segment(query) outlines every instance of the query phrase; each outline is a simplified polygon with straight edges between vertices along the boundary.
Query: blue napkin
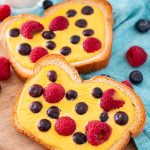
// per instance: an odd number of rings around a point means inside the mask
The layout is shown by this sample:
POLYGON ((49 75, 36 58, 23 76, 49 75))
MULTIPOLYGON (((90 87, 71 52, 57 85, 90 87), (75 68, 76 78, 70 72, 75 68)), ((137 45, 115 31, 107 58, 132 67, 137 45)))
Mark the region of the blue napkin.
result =
MULTIPOLYGON (((149 56, 147 61, 144 65, 137 68, 134 68, 129 65, 126 60, 125 55, 128 48, 134 45, 142 46, 149 55, 150 57, 150 31, 146 33, 143 34, 138 32, 134 29, 134 25, 138 20, 142 18, 146 18, 150 19, 150 0, 110 0, 110 4, 111 3, 113 7, 114 23, 114 38, 113 45, 112 56, 110 60, 109 66, 105 69, 95 72, 88 74, 81 75, 84 79, 88 79, 94 76, 104 74, 108 74, 113 78, 120 81, 128 79, 129 77, 130 72, 134 70, 138 70, 142 72, 144 77, 144 79, 142 83, 138 85, 134 86, 134 88, 136 92, 142 99, 146 109, 147 115, 147 123, 145 128, 142 134, 138 137, 134 139, 135 142, 139 150, 146 150, 150 149, 150 91, 149 93, 150 87, 150 60, 149 56)), ((28 11, 28 13, 35 13, 41 15, 43 14, 43 10, 42 5, 38 5, 37 9, 28 11)), ((13 9, 13 14, 21 13, 20 11, 13 9)), ((54 4, 55 3, 62 1, 63 0, 53 0, 54 4)))

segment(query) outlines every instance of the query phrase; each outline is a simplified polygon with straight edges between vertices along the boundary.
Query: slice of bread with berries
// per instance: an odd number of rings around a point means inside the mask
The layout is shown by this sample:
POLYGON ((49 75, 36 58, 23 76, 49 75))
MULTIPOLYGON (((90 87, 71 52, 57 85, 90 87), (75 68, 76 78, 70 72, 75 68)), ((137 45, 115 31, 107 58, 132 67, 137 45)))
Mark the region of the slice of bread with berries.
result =
POLYGON ((76 150, 80 149, 81 150, 120 150, 124 149, 129 141, 129 139, 137 136, 141 133, 145 125, 146 117, 144 107, 141 100, 130 87, 123 84, 108 77, 100 76, 95 77, 90 80, 82 80, 77 71, 68 63, 64 60, 63 56, 54 54, 43 57, 37 62, 34 69, 34 73, 27 81, 22 90, 16 99, 15 107, 13 117, 13 123, 15 128, 20 132, 50 150, 64 150, 69 149, 76 150))
POLYGON ((45 55, 50 54, 60 54, 77 69, 79 73, 84 73, 93 71, 98 70, 107 66, 110 58, 111 53, 112 41, 112 26, 113 22, 111 5, 105 0, 68 0, 58 4, 51 7, 45 12, 45 16, 41 17, 33 15, 25 14, 10 17, 3 21, 0 26, 1 43, 10 58, 13 67, 17 74, 26 80, 33 73, 32 71, 37 60, 45 55))

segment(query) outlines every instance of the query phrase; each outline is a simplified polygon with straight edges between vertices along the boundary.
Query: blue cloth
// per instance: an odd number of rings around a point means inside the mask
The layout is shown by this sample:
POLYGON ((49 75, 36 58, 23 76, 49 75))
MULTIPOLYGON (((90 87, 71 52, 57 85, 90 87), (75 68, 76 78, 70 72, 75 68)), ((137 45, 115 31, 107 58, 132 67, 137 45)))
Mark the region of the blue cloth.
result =
MULTIPOLYGON (((134 86, 134 88, 136 92, 142 99, 146 109, 147 115, 147 123, 143 133, 138 137, 134 139, 135 142, 139 150, 149 150, 150 148, 150 94, 149 90, 150 86, 150 60, 149 56, 147 62, 143 65, 137 68, 130 67, 125 58, 125 54, 128 48, 134 45, 137 45, 143 47, 149 55, 150 57, 150 31, 146 33, 142 34, 138 32, 134 29, 134 25, 138 20, 142 18, 146 18, 150 19, 150 0, 110 0, 110 4, 111 3, 113 7, 114 23, 114 38, 113 45, 112 56, 110 60, 109 66, 105 69, 95 72, 89 74, 81 75, 84 79, 88 79, 94 76, 104 74, 108 74, 113 78, 120 81, 128 79, 129 77, 130 72, 134 70, 138 70, 142 72, 144 77, 144 79, 142 83, 138 85, 134 86)), ((29 13, 34 13, 42 15, 43 13, 42 5, 38 5, 37 9, 33 11, 31 10, 30 9, 29 13)), ((53 0, 54 4, 55 3, 62 1, 63 0, 53 0)), ((13 14, 19 13, 18 12, 18 10, 13 10, 13 14)))

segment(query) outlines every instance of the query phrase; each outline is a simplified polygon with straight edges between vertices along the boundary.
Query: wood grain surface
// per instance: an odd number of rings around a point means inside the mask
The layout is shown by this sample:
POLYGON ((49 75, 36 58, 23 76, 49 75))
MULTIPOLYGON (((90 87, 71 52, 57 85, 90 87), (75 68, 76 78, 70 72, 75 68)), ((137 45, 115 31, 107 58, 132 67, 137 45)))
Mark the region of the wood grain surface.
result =
MULTIPOLYGON (((0 95, 0 150, 45 150, 44 148, 37 144, 33 142, 29 139, 25 137, 16 131, 12 126, 12 110, 14 101, 16 96, 22 87, 24 83, 18 78, 16 74, 12 71, 12 73, 11 78, 7 81, 3 81, 5 82, 0 81, 1 88, 0 95)), ((132 139, 125 150, 137 150, 133 141, 132 139)), ((0 46, 0 56, 4 56, 4 53, 2 48, 0 46)))

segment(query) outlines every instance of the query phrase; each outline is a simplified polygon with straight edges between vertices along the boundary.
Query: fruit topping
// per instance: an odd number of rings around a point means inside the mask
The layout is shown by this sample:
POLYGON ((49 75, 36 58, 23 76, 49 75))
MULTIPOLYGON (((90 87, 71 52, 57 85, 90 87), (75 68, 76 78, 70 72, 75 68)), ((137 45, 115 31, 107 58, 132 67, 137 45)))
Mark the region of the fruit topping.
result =
POLYGON ((31 46, 27 43, 23 43, 19 45, 18 50, 19 54, 24 55, 22 56, 26 56, 30 54, 31 50, 31 46))
POLYGON ((65 94, 65 90, 63 86, 60 84, 55 83, 51 83, 45 88, 44 92, 44 96, 45 100, 49 103, 57 103, 62 100, 65 94))
POLYGON ((52 70, 48 72, 47 75, 48 79, 52 82, 56 82, 57 78, 57 73, 54 71, 52 70))
POLYGON ((59 108, 55 106, 50 107, 47 111, 47 114, 50 118, 57 119, 59 118, 60 112, 59 108))
POLYGON ((115 122, 120 125, 126 125, 128 121, 128 115, 124 112, 120 111, 116 113, 114 117, 115 122))
POLYGON ((75 109, 76 113, 80 115, 81 115, 85 114, 88 110, 88 105, 87 104, 83 102, 80 102, 76 104, 75 109))
POLYGON ((43 38, 48 39, 52 39, 56 36, 54 32, 52 31, 44 31, 42 35, 43 38))
POLYGON ((99 121, 95 120, 96 121, 91 121, 87 124, 86 129, 86 131, 87 141, 91 144, 95 146, 97 146, 103 143, 108 140, 112 132, 112 130, 110 126, 106 123, 103 123, 99 121))
POLYGON ((66 94, 67 101, 68 100, 75 100, 76 99, 78 95, 76 91, 72 90, 69 90, 66 94))
POLYGON ((56 131, 59 135, 68 136, 73 134, 76 128, 76 124, 74 120, 72 118, 65 116, 67 117, 62 117, 57 120, 55 125, 55 129, 56 131))
POLYGON ((80 145, 81 144, 87 143, 86 142, 87 140, 85 134, 84 134, 80 132, 76 132, 73 136, 73 140, 75 143, 80 145))
POLYGON ((80 42, 80 37, 77 35, 75 35, 70 38, 70 42, 73 44, 76 44, 80 42))
POLYGON ((100 120, 101 122, 105 122, 109 119, 108 112, 102 112, 100 116, 100 120))
POLYGON ((12 37, 18 37, 20 34, 20 30, 18 28, 14 28, 9 31, 9 35, 12 37))
POLYGON ((30 91, 28 91, 30 96, 36 98, 40 97, 43 93, 43 87, 41 85, 35 84, 31 86, 29 90, 30 91))
POLYGON ((67 10, 67 14, 66 12, 67 17, 73 17, 78 13, 74 10, 72 9, 68 11, 67 10))
POLYGON ((114 97, 114 96, 116 93, 117 92, 113 89, 109 89, 104 92, 102 97, 101 100, 100 104, 101 108, 103 108, 104 111, 108 111, 122 107, 125 103, 123 100, 116 100, 114 97))
POLYGON ((84 19, 80 19, 76 21, 75 25, 80 28, 84 28, 87 27, 87 21, 84 19))
POLYGON ((83 31, 83 35, 86 36, 92 36, 94 33, 95 32, 91 29, 86 29, 83 31))
POLYGON ((30 20, 31 21, 27 21, 21 25, 21 27, 20 31, 22 35, 24 38, 33 39, 33 35, 38 32, 41 32, 44 28, 44 26, 40 23, 36 21, 30 20))
POLYGON ((129 76, 129 78, 131 82, 131 83, 136 84, 138 84, 142 82, 143 80, 143 76, 141 72, 136 70, 137 71, 132 71, 129 76))
POLYGON ((39 113, 41 111, 42 107, 43 107, 41 103, 37 101, 35 101, 31 103, 30 108, 31 112, 35 113, 39 113))
POLYGON ((56 46, 55 42, 51 41, 47 41, 49 42, 46 42, 46 46, 49 50, 53 50, 56 46))
POLYGON ((82 13, 82 14, 86 15, 90 15, 93 14, 94 11, 92 7, 90 6, 86 6, 84 7, 83 7, 81 11, 82 13))
POLYGON ((95 98, 101 98, 103 94, 103 91, 98 87, 97 87, 93 89, 92 92, 92 96, 95 98))
POLYGON ((100 40, 96 38, 90 37, 88 37, 83 43, 83 47, 86 52, 91 53, 96 51, 100 49, 102 45, 100 40))
POLYGON ((71 48, 67 46, 66 46, 62 48, 61 47, 60 53, 65 56, 69 55, 71 52, 71 48))
POLYGON ((49 120, 45 119, 41 119, 38 124, 38 129, 43 132, 47 132, 51 127, 51 122, 49 120))

